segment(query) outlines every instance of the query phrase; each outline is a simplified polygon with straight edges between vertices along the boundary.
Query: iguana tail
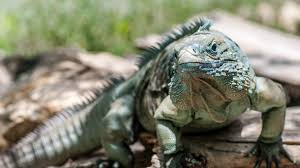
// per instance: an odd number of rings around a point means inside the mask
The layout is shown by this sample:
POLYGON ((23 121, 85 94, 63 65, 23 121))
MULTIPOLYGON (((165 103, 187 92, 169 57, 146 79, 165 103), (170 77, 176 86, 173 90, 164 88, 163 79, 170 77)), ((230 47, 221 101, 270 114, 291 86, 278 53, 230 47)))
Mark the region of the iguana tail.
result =
POLYGON ((36 129, 11 148, 0 154, 0 168, 43 168, 52 165, 56 165, 62 163, 67 159, 76 155, 88 152, 100 146, 100 137, 98 120, 100 120, 103 113, 102 111, 93 112, 93 107, 104 99, 106 103, 113 99, 108 96, 115 86, 123 80, 115 79, 116 78, 108 80, 108 86, 103 89, 94 91, 86 97, 82 103, 66 109, 50 119, 44 124, 36 129))

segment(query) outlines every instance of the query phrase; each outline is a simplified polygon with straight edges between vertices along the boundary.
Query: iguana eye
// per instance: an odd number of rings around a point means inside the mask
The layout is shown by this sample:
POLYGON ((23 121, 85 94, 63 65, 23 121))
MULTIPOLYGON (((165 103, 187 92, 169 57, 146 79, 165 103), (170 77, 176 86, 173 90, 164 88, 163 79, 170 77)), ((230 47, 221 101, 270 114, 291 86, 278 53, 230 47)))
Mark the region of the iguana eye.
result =
POLYGON ((218 47, 216 43, 214 42, 213 42, 207 47, 206 51, 213 59, 217 59, 217 57, 216 57, 218 53, 217 48, 218 47))
POLYGON ((216 43, 213 43, 211 47, 211 49, 214 53, 215 51, 216 53, 217 47, 216 43))

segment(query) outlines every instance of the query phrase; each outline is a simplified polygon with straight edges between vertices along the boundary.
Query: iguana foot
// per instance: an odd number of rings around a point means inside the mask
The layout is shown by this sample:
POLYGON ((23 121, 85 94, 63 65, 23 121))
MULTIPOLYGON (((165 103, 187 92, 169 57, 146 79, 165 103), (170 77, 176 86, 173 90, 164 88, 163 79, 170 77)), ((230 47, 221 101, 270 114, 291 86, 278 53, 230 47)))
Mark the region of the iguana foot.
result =
POLYGON ((203 155, 197 154, 186 153, 184 157, 182 157, 181 162, 181 163, 184 167, 191 168, 206 168, 207 166, 207 160, 203 155))
POLYGON ((258 140, 255 146, 248 152, 247 156, 255 156, 257 157, 256 160, 254 167, 255 168, 260 168, 264 160, 267 168, 272 168, 273 162, 274 162, 276 168, 280 168, 280 154, 287 158, 287 159, 293 163, 295 163, 288 153, 284 148, 282 142, 282 140, 272 143, 265 143, 259 140, 258 140))
POLYGON ((166 167, 169 168, 206 168, 207 166, 207 161, 205 157, 199 154, 194 154, 182 152, 182 153, 175 154, 171 156, 169 156, 166 162, 166 167))
POLYGON ((101 160, 98 164, 98 168, 121 168, 122 167, 120 163, 116 161, 106 160, 101 160))

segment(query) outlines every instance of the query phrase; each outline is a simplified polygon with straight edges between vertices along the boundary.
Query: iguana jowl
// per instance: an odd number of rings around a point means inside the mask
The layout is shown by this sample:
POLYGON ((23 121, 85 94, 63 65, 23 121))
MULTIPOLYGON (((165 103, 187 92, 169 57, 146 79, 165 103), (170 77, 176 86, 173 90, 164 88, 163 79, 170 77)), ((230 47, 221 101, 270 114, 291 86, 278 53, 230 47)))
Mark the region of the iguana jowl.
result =
MULTIPOLYGON (((182 132, 202 132, 220 128, 229 124, 249 108, 262 112, 263 127, 256 145, 250 153, 258 156, 254 167, 259 167, 265 159, 268 167, 272 167, 272 161, 279 168, 279 154, 287 154, 282 146, 281 136, 284 126, 286 99, 283 89, 280 85, 268 79, 255 76, 246 56, 234 41, 218 31, 210 30, 210 22, 199 18, 195 18, 165 34, 160 42, 144 51, 139 64, 139 70, 126 81, 122 80, 113 83, 93 100, 69 111, 63 112, 29 135, 0 156, 0 167, 9 168, 21 168, 26 167, 37 168, 62 163, 68 158, 94 149, 101 146, 105 148, 109 158, 115 161, 113 167, 133 167, 133 156, 127 145, 133 143, 136 133, 133 128, 137 121, 145 129, 152 132, 156 132, 163 152, 166 166, 170 168, 189 167, 181 164, 180 160, 184 159, 192 161, 189 165, 197 166, 197 161, 183 147, 180 141, 182 132)), ((99 167, 104 166, 101 162, 99 167)))

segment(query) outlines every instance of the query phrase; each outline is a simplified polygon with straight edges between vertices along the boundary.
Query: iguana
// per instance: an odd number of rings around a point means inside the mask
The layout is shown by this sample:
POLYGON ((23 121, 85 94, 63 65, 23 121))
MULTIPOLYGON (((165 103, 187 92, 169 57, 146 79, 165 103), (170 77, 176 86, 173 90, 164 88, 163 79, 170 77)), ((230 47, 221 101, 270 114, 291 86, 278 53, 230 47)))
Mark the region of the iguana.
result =
MULTIPOLYGON (((72 109, 63 112, 47 122, 1 155, 0 160, 0 168, 37 168, 60 164, 69 158, 92 150, 101 146, 106 150, 109 159, 113 160, 111 167, 133 167, 133 156, 128 146, 135 141, 137 133, 134 128, 138 124, 144 129, 151 132, 156 132, 164 158, 164 165, 169 168, 196 167, 198 163, 194 156, 185 150, 181 142, 181 134, 185 132, 203 132, 221 128, 228 125, 249 108, 262 112, 263 127, 256 144, 249 155, 256 155, 257 159, 254 167, 259 168, 264 160, 268 168, 272 167, 273 161, 278 168, 280 166, 279 155, 283 154, 288 158, 288 153, 283 149, 281 137, 284 125, 286 104, 286 96, 281 85, 265 78, 256 76, 248 61, 247 57, 233 40, 220 32, 210 29, 212 23, 208 20, 196 17, 162 35, 161 41, 143 51, 139 63, 139 70, 126 80, 115 80, 94 99, 72 109)), ((98 167, 105 167, 106 163, 102 162, 98 167)))

